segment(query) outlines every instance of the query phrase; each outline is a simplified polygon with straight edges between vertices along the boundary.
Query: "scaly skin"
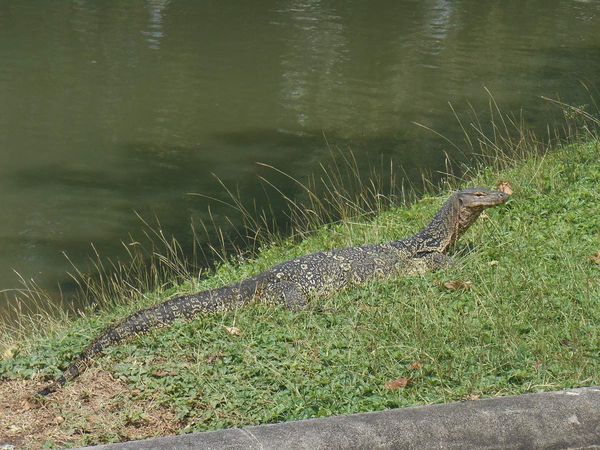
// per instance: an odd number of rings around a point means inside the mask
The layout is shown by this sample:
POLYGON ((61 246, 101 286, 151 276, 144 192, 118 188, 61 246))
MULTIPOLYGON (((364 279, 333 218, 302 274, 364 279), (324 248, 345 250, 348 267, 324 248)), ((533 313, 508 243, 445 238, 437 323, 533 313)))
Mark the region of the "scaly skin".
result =
POLYGON ((180 318, 191 319, 201 314, 230 310, 254 301, 283 303, 292 309, 301 309, 307 305, 309 298, 329 296, 351 286, 361 285, 371 280, 421 273, 446 266, 449 262, 447 252, 485 209, 505 203, 508 198, 507 194, 482 188, 462 190, 451 196, 426 228, 410 238, 393 242, 340 249, 307 255, 276 266, 258 275, 236 284, 191 295, 178 297, 133 314, 118 324, 109 328, 84 351, 58 379, 37 394, 44 396, 55 391, 80 374, 87 366, 93 357, 103 352, 107 348, 135 335, 170 324, 180 318))

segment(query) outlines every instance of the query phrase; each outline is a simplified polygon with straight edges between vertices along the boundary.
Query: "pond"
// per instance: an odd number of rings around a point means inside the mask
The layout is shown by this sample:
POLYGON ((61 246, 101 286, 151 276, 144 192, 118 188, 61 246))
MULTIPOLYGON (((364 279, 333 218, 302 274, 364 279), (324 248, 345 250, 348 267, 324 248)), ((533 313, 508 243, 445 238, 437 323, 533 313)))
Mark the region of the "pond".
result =
MULTIPOLYGON (((455 149, 444 140, 413 123, 421 123, 460 143, 460 131, 448 103, 460 112, 470 108, 485 115, 490 91, 506 113, 523 111, 529 126, 543 126, 555 109, 539 97, 559 97, 568 103, 589 104, 589 96, 582 84, 594 85, 600 75, 600 2, 558 0, 483 2, 474 0, 314 1, 303 0, 217 1, 66 1, 44 2, 4 0, 0 4, 0 204, 4 215, 0 223, 0 291, 20 286, 18 274, 50 290, 68 290, 71 263, 84 268, 94 246, 105 258, 123 255, 122 241, 127 242, 143 228, 139 216, 152 222, 158 219, 164 231, 190 247, 190 222, 206 218, 208 201, 189 192, 224 199, 224 189, 213 175, 248 198, 260 197, 263 189, 258 177, 274 173, 256 162, 270 164, 302 181, 318 170, 333 146, 353 151, 361 166, 392 158, 400 174, 417 180, 422 170, 444 170, 445 152, 456 156, 455 149)), ((300 194, 296 184, 276 176, 278 187, 292 198, 300 194)), ((222 220, 226 210, 217 205, 213 211, 217 221, 222 220)), ((1 298, 0 315, 8 312, 7 298, 1 298)))

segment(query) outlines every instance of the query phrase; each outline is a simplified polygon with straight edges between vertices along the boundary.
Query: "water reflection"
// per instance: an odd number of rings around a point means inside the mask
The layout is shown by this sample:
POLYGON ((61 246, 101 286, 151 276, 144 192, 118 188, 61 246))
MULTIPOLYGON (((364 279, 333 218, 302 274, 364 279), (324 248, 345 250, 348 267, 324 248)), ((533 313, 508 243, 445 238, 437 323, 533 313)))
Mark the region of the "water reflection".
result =
POLYGON ((334 7, 325 5, 317 1, 290 1, 276 12, 281 16, 275 23, 280 25, 285 47, 280 60, 282 70, 280 88, 282 104, 295 116, 297 125, 303 128, 325 123, 324 118, 330 119, 334 116, 330 112, 332 108, 338 108, 340 113, 336 118, 345 123, 343 111, 348 110, 343 103, 345 85, 340 66, 344 61, 347 51, 343 25, 334 7), (335 104, 331 104, 330 99, 338 97, 339 101, 335 104))
POLYGON ((448 0, 435 0, 430 10, 431 17, 428 22, 428 27, 427 34, 431 37, 430 42, 432 43, 431 50, 432 53, 437 54, 444 48, 444 41, 446 40, 451 22, 453 10, 452 3, 448 0))
POLYGON ((145 36, 149 48, 155 50, 160 49, 160 43, 163 37, 163 12, 167 7, 171 0, 146 0, 146 4, 150 14, 148 26, 147 30, 141 33, 145 36))
MULTIPOLYGON (((92 241, 103 255, 119 256, 121 240, 141 229, 133 210, 151 218, 156 215, 166 229, 188 244, 190 217, 205 218, 206 203, 185 193, 197 192, 223 198, 225 194, 211 176, 212 172, 247 196, 266 200, 256 175, 273 177, 258 161, 275 165, 301 180, 316 171, 329 152, 326 143, 353 149, 362 167, 393 156, 399 171, 417 180, 421 169, 444 170, 444 152, 452 153, 453 147, 410 123, 419 122, 436 129, 461 145, 460 131, 448 110, 448 100, 460 111, 470 103, 478 113, 485 114, 488 102, 483 86, 488 86, 504 109, 517 111, 524 105, 526 122, 536 126, 546 122, 548 106, 539 101, 539 95, 556 96, 578 104, 590 103, 586 93, 580 89, 579 79, 594 85, 600 72, 600 2, 546 1, 485 3, 471 0, 386 1, 375 3, 358 1, 259 0, 251 2, 88 1, 39 3, 5 0, 0 5, 0 205, 6 212, 0 225, 0 290, 18 284, 12 267, 50 287, 65 280, 64 271, 70 267, 60 252, 67 251, 77 265, 85 261, 92 241)), ((291 197, 300 197, 303 192, 283 178, 273 180, 291 197)), ((273 213, 283 208, 276 202, 273 213)))

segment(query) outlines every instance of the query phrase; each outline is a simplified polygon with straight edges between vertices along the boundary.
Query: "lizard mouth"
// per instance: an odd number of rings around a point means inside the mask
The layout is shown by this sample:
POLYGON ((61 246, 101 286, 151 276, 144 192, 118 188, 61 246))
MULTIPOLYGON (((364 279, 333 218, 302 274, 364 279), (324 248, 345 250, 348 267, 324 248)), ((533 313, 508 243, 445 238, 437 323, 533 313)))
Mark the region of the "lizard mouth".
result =
POLYGON ((510 196, 509 195, 509 194, 503 192, 499 192, 498 194, 495 202, 492 202, 488 205, 490 206, 494 206, 502 204, 505 204, 508 200, 510 196))
POLYGON ((507 202, 510 196, 510 195, 504 192, 498 191, 492 191, 484 196, 472 198, 470 198, 463 200, 463 205, 470 208, 481 208, 483 209, 503 204, 507 202))

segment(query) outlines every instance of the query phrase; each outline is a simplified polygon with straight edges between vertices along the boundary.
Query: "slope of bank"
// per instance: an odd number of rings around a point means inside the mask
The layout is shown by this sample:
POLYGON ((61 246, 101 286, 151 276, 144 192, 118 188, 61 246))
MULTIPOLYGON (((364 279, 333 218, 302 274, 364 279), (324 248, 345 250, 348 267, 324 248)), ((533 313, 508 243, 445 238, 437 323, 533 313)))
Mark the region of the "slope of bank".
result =
POLYGON ((320 250, 402 238, 415 233, 430 220, 449 193, 427 197, 408 208, 398 208, 382 213, 369 222, 348 222, 325 227, 299 244, 285 243, 264 249, 254 261, 222 265, 210 279, 194 280, 175 289, 147 294, 139 302, 80 318, 37 338, 7 348, 0 364, 0 444, 66 446, 110 442, 188 431, 199 431, 417 405, 600 384, 600 164, 600 142, 593 141, 527 159, 504 171, 485 170, 467 184, 492 187, 508 181, 515 192, 507 205, 489 210, 459 242, 453 268, 419 277, 401 278, 353 289, 329 299, 316 300, 307 311, 298 312, 262 305, 179 323, 111 349, 95 365, 61 391, 42 403, 29 400, 28 396, 43 384, 42 377, 54 377, 105 327, 136 310, 173 296, 235 282, 285 260, 320 250))

